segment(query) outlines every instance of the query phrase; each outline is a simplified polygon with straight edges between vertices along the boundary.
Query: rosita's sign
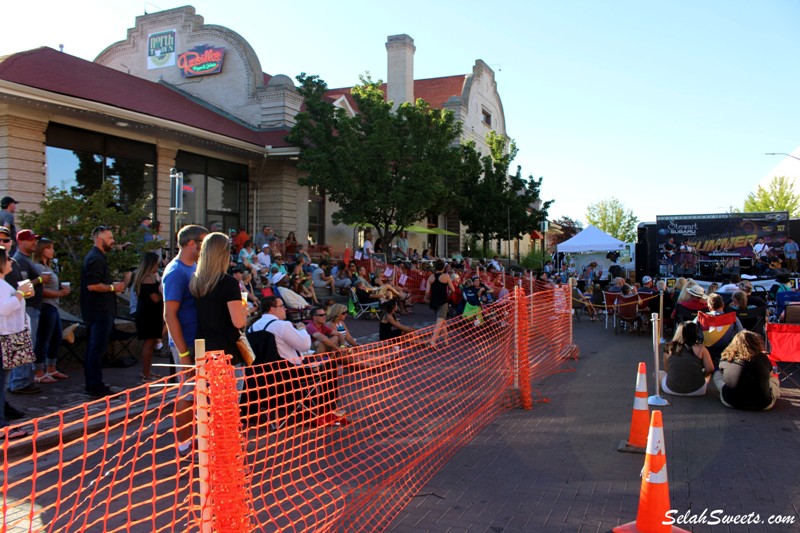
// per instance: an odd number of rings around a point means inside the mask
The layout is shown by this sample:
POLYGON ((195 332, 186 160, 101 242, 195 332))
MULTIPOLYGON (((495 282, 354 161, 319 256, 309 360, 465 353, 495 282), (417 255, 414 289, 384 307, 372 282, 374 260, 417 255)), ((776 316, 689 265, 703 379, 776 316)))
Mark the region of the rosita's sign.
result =
POLYGON ((216 74, 221 71, 225 50, 225 48, 219 47, 213 47, 209 45, 200 45, 178 56, 177 63, 183 77, 191 77, 216 74))

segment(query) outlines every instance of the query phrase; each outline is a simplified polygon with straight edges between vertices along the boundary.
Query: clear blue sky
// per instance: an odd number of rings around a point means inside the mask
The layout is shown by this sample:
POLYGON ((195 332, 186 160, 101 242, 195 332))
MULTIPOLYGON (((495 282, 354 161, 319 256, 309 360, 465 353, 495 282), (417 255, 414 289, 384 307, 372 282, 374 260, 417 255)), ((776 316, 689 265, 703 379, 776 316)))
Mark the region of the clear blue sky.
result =
MULTIPOLYGON (((386 35, 407 33, 416 40, 415 78, 468 73, 478 57, 494 68, 510 134, 520 149, 516 162, 526 175, 543 176, 543 198, 556 200, 550 211, 551 219, 564 215, 585 220, 586 205, 615 195, 642 220, 654 220, 656 215, 719 212, 737 206, 781 158, 764 156, 764 152, 792 152, 800 143, 800 107, 796 102, 800 85, 800 3, 793 0, 725 1, 674 0, 667 2, 617 1, 482 1, 438 2, 410 0, 396 3, 392 10, 384 2, 306 0, 302 2, 192 1, 205 23, 223 25, 239 33, 253 46, 266 73, 294 76, 301 72, 320 75, 332 87, 354 85, 363 72, 386 79, 386 35)), ((123 40, 137 15, 186 4, 120 0, 56 2, 7 2, 0 20, 0 55, 36 47, 65 45, 65 52, 91 60, 112 42, 123 40)))

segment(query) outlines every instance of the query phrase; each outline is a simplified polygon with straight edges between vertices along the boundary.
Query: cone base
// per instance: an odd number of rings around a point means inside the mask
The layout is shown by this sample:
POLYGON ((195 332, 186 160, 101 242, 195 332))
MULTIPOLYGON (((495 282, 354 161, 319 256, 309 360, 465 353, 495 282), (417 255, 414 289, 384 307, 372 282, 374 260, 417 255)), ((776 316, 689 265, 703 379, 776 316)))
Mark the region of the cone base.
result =
MULTIPOLYGON (((635 521, 612 528, 613 533, 643 533, 641 530, 637 529, 635 521)), ((671 526, 670 532, 675 533, 691 533, 690 531, 679 528, 675 526, 671 526)))
POLYGON ((646 454, 646 447, 639 447, 630 445, 628 440, 621 440, 618 446, 617 451, 621 452, 646 454))

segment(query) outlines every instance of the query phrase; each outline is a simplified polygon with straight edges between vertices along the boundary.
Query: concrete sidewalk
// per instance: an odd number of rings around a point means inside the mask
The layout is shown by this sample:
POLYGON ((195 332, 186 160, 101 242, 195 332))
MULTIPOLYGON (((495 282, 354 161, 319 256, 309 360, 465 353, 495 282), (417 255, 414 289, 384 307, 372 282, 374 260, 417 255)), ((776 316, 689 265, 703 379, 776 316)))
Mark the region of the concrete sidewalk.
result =
MULTIPOLYGON (((547 403, 535 403, 532 411, 513 410, 502 415, 456 455, 409 503, 388 529, 394 532, 604 532, 636 518, 644 455, 617 452, 617 444, 628 436, 638 361, 644 361, 653 372, 652 340, 649 335, 614 335, 612 330, 584 320, 575 325, 575 340, 581 348, 581 359, 571 365, 576 371, 558 374, 534 385, 547 403)), ((680 525, 694 532, 722 532, 800 531, 800 481, 796 468, 800 439, 797 414, 800 397, 797 389, 783 389, 783 396, 770 412, 743 412, 722 407, 716 390, 701 398, 667 397, 672 404, 662 408, 672 508, 682 515, 689 511, 694 515, 719 510, 727 516, 757 514, 764 523, 757 525, 680 525), (796 525, 766 525, 772 514, 794 517, 796 525)), ((655 393, 652 378, 648 382, 649 394, 655 393)))

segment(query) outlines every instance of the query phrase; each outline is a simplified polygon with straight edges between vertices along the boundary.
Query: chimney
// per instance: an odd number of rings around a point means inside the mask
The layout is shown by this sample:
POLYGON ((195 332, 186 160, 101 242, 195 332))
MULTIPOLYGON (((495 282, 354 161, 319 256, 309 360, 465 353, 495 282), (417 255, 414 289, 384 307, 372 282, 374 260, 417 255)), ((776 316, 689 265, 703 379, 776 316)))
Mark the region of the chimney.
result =
POLYGON ((415 49, 413 38, 405 34, 388 36, 386 44, 388 64, 387 75, 387 101, 394 101, 394 109, 404 102, 414 103, 414 84, 413 61, 415 49))

